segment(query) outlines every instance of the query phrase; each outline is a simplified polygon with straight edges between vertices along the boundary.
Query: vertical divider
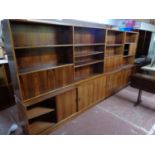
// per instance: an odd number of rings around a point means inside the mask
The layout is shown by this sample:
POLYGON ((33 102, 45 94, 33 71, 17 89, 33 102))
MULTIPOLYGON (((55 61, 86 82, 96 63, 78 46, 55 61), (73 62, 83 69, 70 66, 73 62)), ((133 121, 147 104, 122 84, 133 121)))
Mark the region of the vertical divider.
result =
POLYGON ((72 46, 73 50, 73 65, 74 75, 73 76, 75 81, 75 52, 74 39, 74 26, 72 26, 72 38, 73 48, 72 46))
POLYGON ((104 53, 104 61, 103 65, 104 63, 103 69, 103 73, 105 73, 105 65, 106 67, 105 62, 106 64, 105 59, 106 51, 107 39, 108 31, 109 30, 105 29, 105 40, 104 53))

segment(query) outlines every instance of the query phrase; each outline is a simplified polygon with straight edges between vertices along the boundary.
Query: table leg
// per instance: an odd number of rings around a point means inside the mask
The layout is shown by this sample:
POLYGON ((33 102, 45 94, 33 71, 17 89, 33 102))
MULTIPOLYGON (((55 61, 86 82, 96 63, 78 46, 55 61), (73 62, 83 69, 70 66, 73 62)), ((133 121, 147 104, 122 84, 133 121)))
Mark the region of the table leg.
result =
POLYGON ((142 91, 143 90, 139 89, 137 100, 137 101, 134 106, 136 106, 140 104, 141 102, 142 91))

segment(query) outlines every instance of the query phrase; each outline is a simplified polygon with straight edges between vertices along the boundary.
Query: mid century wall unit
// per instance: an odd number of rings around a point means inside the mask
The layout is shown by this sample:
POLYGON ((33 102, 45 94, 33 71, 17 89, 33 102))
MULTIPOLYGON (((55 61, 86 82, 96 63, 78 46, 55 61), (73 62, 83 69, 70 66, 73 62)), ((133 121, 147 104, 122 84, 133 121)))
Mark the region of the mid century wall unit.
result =
POLYGON ((24 105, 24 114, 26 122, 26 128, 29 134, 41 134, 50 132, 68 119, 78 114, 101 101, 117 91, 128 83, 135 57, 138 34, 137 32, 125 32, 114 30, 106 29, 102 27, 95 27, 91 25, 84 26, 47 22, 42 22, 30 20, 4 20, 2 22, 5 47, 8 54, 11 71, 12 79, 14 86, 14 90, 18 104, 24 105))

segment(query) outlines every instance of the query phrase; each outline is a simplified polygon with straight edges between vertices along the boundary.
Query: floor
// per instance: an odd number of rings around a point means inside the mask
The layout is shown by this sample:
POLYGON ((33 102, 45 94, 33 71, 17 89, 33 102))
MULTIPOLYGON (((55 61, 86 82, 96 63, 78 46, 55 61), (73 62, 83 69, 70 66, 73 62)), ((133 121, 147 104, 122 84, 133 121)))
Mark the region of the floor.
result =
POLYGON ((133 106, 135 101, 136 101, 137 97, 138 90, 133 88, 129 86, 121 91, 86 111, 74 119, 69 121, 55 131, 50 134, 55 135, 150 135, 155 134, 155 101, 154 103, 155 96, 154 94, 143 92, 141 105, 140 105, 136 107, 133 106))
POLYGON ((11 106, 11 107, 6 109, 2 111, 0 111, 0 135, 8 135, 12 134, 19 135, 23 134, 23 133, 22 129, 18 123, 18 117, 17 106, 13 105, 15 106, 11 106))

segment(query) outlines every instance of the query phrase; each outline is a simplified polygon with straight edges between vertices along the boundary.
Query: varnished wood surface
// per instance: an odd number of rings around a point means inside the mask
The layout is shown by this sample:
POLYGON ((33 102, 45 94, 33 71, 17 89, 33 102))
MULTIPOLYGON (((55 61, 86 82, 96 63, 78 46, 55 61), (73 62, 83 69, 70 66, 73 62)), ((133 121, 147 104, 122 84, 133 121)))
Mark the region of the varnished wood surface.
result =
POLYGON ((105 57, 104 64, 104 70, 105 74, 106 72, 110 72, 118 69, 122 67, 123 62, 123 58, 122 55, 117 55, 115 56, 109 57, 105 57))
POLYGON ((75 27, 74 30, 74 43, 77 44, 86 44, 90 43, 88 44, 100 43, 104 43, 105 38, 104 33, 105 35, 105 30, 103 29, 89 28, 79 27, 75 27))
POLYGON ((27 115, 28 119, 32 119, 36 117, 40 116, 44 114, 50 113, 50 112, 54 111, 54 109, 41 107, 36 107, 27 111, 27 115))
POLYGON ((81 64, 79 61, 75 66, 75 68, 77 68, 90 65, 98 63, 103 62, 103 60, 97 60, 93 61, 86 61, 83 63, 81 64))
POLYGON ((106 81, 105 77, 99 77, 99 78, 86 82, 78 86, 78 111, 80 111, 85 108, 92 104, 96 103, 100 99, 105 97, 105 87, 106 81))
POLYGON ((123 54, 123 52, 124 46, 107 46, 105 52, 105 56, 111 56, 123 54))
POLYGON ((106 96, 109 96, 125 85, 129 82, 129 78, 131 74, 131 68, 124 68, 124 69, 117 72, 115 72, 106 76, 106 96))
POLYGON ((136 43, 138 38, 138 35, 136 33, 132 33, 126 32, 126 38, 125 42, 128 43, 136 43))
POLYGON ((85 57, 95 55, 103 54, 103 52, 89 52, 91 53, 83 54, 78 54, 74 57, 76 58, 78 58, 85 57))
POLYGON ((71 44, 72 44, 72 35, 71 27, 67 26, 59 26, 51 25, 33 24, 19 23, 15 22, 11 22, 11 26, 13 35, 14 45, 16 47, 31 46, 46 45, 71 44))
POLYGON ((52 90, 65 86, 73 82, 73 66, 66 66, 68 67, 63 67, 56 69, 50 70, 34 73, 28 74, 21 76, 20 77, 20 81, 21 83, 23 96, 24 100, 26 100, 34 97, 52 90))
POLYGON ((109 44, 123 44, 124 42, 125 33, 124 33, 120 31, 118 31, 108 30, 107 34, 106 43, 109 44))
POLYGON ((65 119, 73 114, 77 112, 77 108, 76 95, 76 89, 75 89, 68 91, 59 95, 57 95, 56 100, 56 104, 57 116, 57 120, 58 122, 64 119, 65 119))
POLYGON ((56 45, 52 45, 48 44, 50 45, 37 45, 27 46, 23 46, 15 47, 13 48, 17 51, 21 50, 19 51, 26 49, 33 49, 46 48, 50 48, 63 47, 71 47, 74 45, 72 44, 64 44, 56 45))
POLYGON ((44 130, 54 126, 55 124, 54 123, 46 122, 36 121, 38 122, 35 122, 29 125, 30 134, 33 135, 39 134, 40 133, 44 131, 44 130))

